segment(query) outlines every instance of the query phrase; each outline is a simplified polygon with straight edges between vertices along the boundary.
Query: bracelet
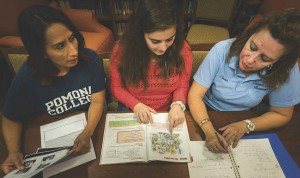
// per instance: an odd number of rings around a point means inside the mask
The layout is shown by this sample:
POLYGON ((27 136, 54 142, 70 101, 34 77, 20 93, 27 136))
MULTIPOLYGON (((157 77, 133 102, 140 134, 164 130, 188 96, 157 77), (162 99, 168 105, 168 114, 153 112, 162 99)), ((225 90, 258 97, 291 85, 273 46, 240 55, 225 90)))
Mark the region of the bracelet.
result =
POLYGON ((182 111, 185 111, 186 109, 185 105, 181 102, 183 101, 177 101, 173 102, 170 106, 171 109, 175 103, 176 104, 177 104, 181 107, 182 111))
POLYGON ((206 118, 202 120, 201 121, 198 125, 201 127, 203 127, 201 126, 207 123, 210 122, 210 119, 208 118, 206 118))

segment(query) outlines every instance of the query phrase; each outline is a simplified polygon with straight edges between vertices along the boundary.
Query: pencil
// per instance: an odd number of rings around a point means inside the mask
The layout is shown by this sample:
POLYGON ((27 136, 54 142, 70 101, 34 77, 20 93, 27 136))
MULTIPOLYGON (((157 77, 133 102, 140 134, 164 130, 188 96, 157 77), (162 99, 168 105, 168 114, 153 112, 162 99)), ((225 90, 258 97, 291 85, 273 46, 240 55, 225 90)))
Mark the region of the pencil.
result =
POLYGON ((223 141, 222 143, 220 139, 217 131, 215 131, 215 134, 217 138, 220 145, 224 148, 224 146, 223 141))

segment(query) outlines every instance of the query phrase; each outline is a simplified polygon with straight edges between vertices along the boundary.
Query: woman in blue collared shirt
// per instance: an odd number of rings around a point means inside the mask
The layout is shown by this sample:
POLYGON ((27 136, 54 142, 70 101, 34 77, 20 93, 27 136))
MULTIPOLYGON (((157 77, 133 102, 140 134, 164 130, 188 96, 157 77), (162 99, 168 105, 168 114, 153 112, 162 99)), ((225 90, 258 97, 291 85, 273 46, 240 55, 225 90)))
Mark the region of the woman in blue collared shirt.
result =
POLYGON ((194 118, 206 135, 206 144, 209 150, 216 152, 226 152, 227 148, 231 142, 235 148, 241 136, 252 131, 265 130, 282 126, 290 120, 293 113, 294 106, 300 102, 300 77, 297 59, 300 49, 300 9, 290 9, 279 12, 267 17, 251 28, 245 31, 234 39, 229 39, 218 43, 212 48, 194 76, 194 81, 189 92, 188 101, 191 112, 194 118), (223 132, 219 137, 220 142, 215 133, 215 128, 209 120, 207 112, 207 108, 219 111, 237 111, 248 110, 261 102, 265 95, 268 95, 270 106, 269 111, 261 116, 230 124, 221 128, 216 128, 223 132))

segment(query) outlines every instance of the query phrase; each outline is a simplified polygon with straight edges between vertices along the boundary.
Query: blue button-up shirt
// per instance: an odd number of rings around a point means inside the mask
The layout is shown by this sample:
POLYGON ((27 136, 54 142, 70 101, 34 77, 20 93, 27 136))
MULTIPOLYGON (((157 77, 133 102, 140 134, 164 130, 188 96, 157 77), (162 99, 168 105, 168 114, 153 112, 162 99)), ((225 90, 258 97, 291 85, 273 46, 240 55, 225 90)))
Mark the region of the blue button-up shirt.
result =
MULTIPOLYGON (((247 110, 255 106, 260 103, 265 95, 269 94, 269 104, 276 107, 284 107, 296 105, 300 102, 300 76, 299 69, 297 64, 292 68, 289 80, 282 84, 279 89, 273 90, 268 89, 265 83, 260 79, 259 75, 255 73, 247 77, 243 73, 239 68, 238 64, 239 58, 238 56, 234 56, 229 62, 226 62, 230 47, 234 39, 230 39, 218 43, 212 48, 202 63, 194 76, 194 80, 201 85, 209 89, 208 90, 204 97, 204 102, 209 106, 215 110, 226 111, 236 111, 247 110)), ((262 74, 266 74, 266 70, 261 70, 262 74)))

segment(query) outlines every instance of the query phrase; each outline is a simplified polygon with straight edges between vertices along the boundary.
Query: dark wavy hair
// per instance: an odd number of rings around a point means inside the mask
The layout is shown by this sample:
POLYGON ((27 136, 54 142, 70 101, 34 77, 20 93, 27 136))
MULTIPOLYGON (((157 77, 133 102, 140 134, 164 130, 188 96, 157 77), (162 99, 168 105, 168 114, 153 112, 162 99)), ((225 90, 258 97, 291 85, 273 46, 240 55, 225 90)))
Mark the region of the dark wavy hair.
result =
POLYGON ((300 57, 299 52, 300 54, 300 9, 286 9, 267 16, 261 21, 256 24, 252 27, 246 30, 241 34, 237 36, 230 49, 228 60, 229 60, 234 56, 238 56, 242 50, 244 46, 248 40, 252 35, 261 31, 265 29, 269 31, 272 37, 285 47, 285 52, 276 63, 274 63, 271 69, 267 71, 266 75, 259 74, 260 78, 264 81, 269 88, 274 89, 279 88, 281 84, 288 80, 291 70, 297 61, 297 57, 300 57))
POLYGON ((123 48, 121 59, 118 69, 122 82, 124 86, 128 85, 134 87, 138 87, 139 82, 142 81, 144 85, 144 89, 148 88, 147 77, 147 73, 149 66, 151 53, 147 46, 144 36, 144 33, 151 33, 156 31, 160 31, 176 26, 176 33, 174 42, 161 57, 159 61, 159 68, 161 71, 159 75, 161 77, 166 81, 169 76, 174 73, 174 69, 176 69, 176 73, 180 73, 184 67, 183 57, 180 54, 183 44, 184 39, 183 32, 183 15, 181 0, 140 0, 137 5, 135 10, 131 16, 125 32, 120 42, 123 48))
POLYGON ((55 77, 59 71, 54 65, 51 60, 45 57, 45 39, 46 39, 45 35, 47 28, 51 25, 55 23, 59 23, 65 25, 74 35, 78 42, 78 59, 79 61, 77 65, 84 62, 83 60, 87 58, 82 56, 86 55, 83 50, 84 48, 84 40, 80 32, 76 28, 73 24, 62 11, 45 5, 33 5, 23 10, 19 16, 18 21, 18 26, 20 35, 24 45, 29 55, 27 62, 33 71, 33 75, 44 85, 48 85, 52 83, 55 77))

